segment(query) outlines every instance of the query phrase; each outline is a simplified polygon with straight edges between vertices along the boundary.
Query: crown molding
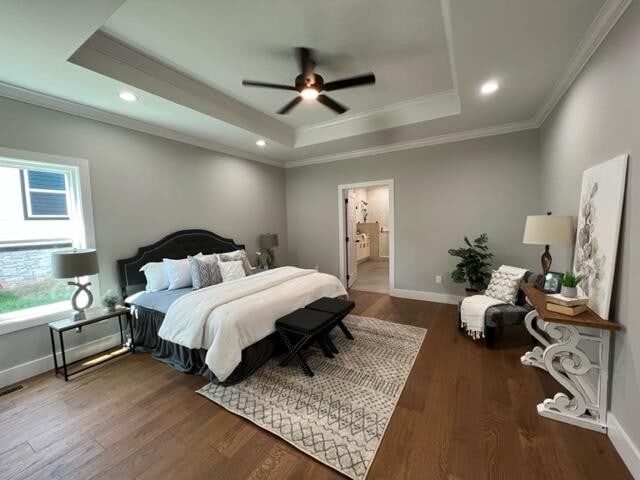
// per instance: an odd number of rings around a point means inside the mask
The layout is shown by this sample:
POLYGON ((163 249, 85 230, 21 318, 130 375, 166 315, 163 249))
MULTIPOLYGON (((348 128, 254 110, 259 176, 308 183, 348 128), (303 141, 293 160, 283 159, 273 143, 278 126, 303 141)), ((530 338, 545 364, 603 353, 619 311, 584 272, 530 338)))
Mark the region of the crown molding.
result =
POLYGON ((282 163, 232 147, 146 122, 85 105, 79 103, 12 85, 0 82, 0 96, 61 112, 144 133, 203 148, 228 155, 279 167, 283 167, 282 163))
POLYGON ((535 120, 531 119, 526 121, 516 122, 501 125, 486 127, 459 132, 428 137, 416 140, 391 144, 321 156, 313 157, 301 160, 286 162, 284 168, 293 168, 358 158, 379 155, 399 151, 419 148, 429 146, 450 143, 503 134, 539 128, 539 126, 535 120))
POLYGON ((443 92, 423 96, 372 109, 327 121, 296 129, 296 135, 295 148, 303 147, 373 132, 460 114, 461 112, 460 99, 456 91, 450 90, 443 92))
POLYGON ((584 35, 563 71, 534 117, 540 127, 565 94, 584 68, 605 38, 615 25, 630 4, 632 0, 607 0, 603 5, 584 35))

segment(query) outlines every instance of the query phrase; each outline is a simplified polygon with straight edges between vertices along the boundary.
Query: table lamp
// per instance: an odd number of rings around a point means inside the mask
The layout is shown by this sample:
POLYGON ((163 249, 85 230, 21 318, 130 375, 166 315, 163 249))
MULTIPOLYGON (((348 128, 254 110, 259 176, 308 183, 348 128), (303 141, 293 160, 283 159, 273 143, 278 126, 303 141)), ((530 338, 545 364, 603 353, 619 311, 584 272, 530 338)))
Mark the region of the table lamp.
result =
POLYGON ((259 238, 259 243, 261 248, 266 254, 266 262, 269 267, 273 267, 274 263, 274 258, 273 247, 277 247, 279 245, 278 238, 278 234, 262 234, 259 238))
POLYGON ((553 215, 549 212, 545 215, 538 215, 528 216, 526 222, 523 241, 524 244, 541 245, 545 245, 545 250, 541 257, 541 264, 544 276, 549 272, 552 262, 552 258, 550 252, 550 245, 572 245, 574 240, 573 223, 571 216, 553 215))
POLYGON ((52 253, 52 273, 54 278, 75 278, 75 281, 69 281, 68 284, 77 287, 71 298, 71 302, 73 309, 77 312, 74 319, 81 319, 85 318, 85 310, 90 307, 93 301, 93 296, 89 288, 91 281, 84 284, 80 283, 80 277, 98 273, 98 264, 96 251, 92 249, 74 249, 72 250, 63 250, 52 253), (78 297, 83 290, 87 296, 86 306, 78 306, 78 297))

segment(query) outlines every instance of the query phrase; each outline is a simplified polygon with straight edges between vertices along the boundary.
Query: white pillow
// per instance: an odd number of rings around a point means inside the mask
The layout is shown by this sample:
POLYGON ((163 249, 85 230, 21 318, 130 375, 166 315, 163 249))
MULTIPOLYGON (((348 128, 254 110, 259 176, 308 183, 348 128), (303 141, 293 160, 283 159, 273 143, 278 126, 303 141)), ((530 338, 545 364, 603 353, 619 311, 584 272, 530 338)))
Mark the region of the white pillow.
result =
POLYGON ((245 250, 237 250, 230 252, 222 253, 218 254, 219 262, 238 261, 242 261, 244 271, 247 276, 252 274, 253 268, 249 261, 248 257, 245 250))
MULTIPOLYGON (((164 258, 163 261, 168 279, 168 290, 173 290, 183 288, 191 287, 192 283, 190 265, 187 258, 177 260, 164 258)), ((201 258, 203 253, 198 253, 195 257, 201 258)))
POLYGON ((147 291, 154 292, 167 289, 169 286, 169 278, 168 278, 165 266, 162 262, 149 262, 139 269, 144 273, 147 282, 145 289, 147 291))
POLYGON ((500 271, 493 270, 490 282, 484 293, 485 296, 488 296, 508 304, 515 304, 515 303, 520 283, 523 275, 500 271))
POLYGON ((219 262, 218 265, 222 278, 223 282, 226 282, 242 278, 246 276, 242 260, 238 260, 234 261, 219 262))

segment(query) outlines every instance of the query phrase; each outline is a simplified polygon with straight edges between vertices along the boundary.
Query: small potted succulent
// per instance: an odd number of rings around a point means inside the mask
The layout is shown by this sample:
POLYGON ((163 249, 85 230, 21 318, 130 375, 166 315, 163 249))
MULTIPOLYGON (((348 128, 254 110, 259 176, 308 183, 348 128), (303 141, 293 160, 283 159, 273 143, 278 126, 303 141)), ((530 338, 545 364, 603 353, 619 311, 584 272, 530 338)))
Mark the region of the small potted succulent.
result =
POLYGON ((114 311, 119 301, 119 297, 113 290, 109 289, 102 297, 102 303, 109 312, 114 311))
POLYGON ((568 271, 560 275, 559 280, 561 287, 561 295, 568 298, 577 298, 577 285, 585 278, 581 275, 576 275, 573 273, 568 271))

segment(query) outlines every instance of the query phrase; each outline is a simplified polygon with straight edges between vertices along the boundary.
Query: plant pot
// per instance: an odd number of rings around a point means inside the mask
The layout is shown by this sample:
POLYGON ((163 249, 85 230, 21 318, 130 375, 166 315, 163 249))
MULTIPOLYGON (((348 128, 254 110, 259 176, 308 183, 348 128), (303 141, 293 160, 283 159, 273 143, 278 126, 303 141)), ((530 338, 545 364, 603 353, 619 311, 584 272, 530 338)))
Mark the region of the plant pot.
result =
POLYGON ((481 292, 479 290, 471 288, 465 288, 465 292, 467 297, 475 295, 477 295, 481 292))
POLYGON ((109 306, 105 306, 105 308, 107 312, 111 312, 115 311, 116 307, 116 305, 113 305, 109 306))
POLYGON ((576 298, 577 296, 577 287, 572 287, 562 286, 561 289, 561 295, 568 298, 576 298))

